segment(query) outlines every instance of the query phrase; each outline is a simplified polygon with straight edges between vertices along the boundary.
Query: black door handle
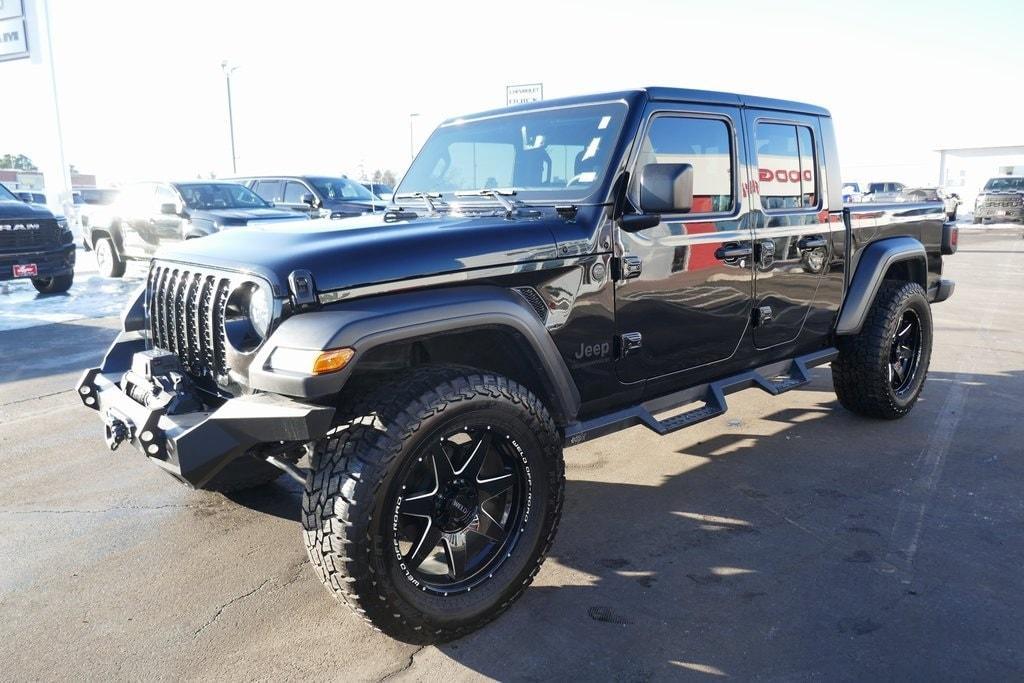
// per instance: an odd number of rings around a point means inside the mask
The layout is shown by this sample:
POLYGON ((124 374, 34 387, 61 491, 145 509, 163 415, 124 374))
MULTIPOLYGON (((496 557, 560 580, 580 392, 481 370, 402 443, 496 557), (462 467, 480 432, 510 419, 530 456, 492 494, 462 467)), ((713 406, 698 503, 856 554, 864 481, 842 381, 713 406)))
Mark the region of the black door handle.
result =
POLYGON ((800 239, 797 244, 798 249, 802 251, 827 247, 827 241, 823 238, 819 236, 812 236, 800 239))
POLYGON ((715 251, 715 257, 720 260, 731 261, 747 257, 752 256, 753 252, 752 247, 748 245, 744 246, 737 243, 727 243, 715 251))

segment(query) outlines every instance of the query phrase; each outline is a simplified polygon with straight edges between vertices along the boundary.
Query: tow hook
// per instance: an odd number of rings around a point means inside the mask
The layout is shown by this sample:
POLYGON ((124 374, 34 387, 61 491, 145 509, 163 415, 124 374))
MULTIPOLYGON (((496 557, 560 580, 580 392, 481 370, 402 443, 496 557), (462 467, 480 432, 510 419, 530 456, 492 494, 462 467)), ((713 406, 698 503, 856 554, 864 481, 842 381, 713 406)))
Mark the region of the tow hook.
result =
POLYGON ((130 419, 113 409, 109 409, 104 415, 105 429, 105 440, 111 452, 116 451, 121 443, 132 438, 132 427, 130 419))

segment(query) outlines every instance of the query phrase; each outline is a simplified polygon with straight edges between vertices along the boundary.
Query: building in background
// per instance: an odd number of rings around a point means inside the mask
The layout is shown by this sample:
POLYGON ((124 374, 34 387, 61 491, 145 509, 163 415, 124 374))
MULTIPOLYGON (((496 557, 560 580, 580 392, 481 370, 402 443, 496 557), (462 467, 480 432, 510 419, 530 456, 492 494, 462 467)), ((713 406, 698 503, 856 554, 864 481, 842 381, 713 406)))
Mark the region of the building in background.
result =
POLYGON ((939 165, 939 177, 941 186, 960 195, 963 202, 963 209, 969 209, 974 206, 975 198, 988 179, 998 176, 1017 175, 1024 175, 1024 145, 1009 146, 973 147, 945 148, 937 150, 940 156, 939 165))
MULTIPOLYGON (((0 169, 0 181, 10 190, 15 191, 19 190, 45 192, 46 186, 44 175, 41 171, 27 171, 8 169, 0 169)), ((96 188, 96 176, 91 174, 84 174, 72 172, 70 176, 73 188, 96 188)))

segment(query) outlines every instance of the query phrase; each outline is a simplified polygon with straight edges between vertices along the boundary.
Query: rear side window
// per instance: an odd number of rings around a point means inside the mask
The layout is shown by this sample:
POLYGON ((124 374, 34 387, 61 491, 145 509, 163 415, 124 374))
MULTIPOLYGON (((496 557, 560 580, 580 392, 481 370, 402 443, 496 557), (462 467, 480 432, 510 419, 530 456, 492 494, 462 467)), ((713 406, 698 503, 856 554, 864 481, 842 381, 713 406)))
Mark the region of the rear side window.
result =
POLYGON ((763 209, 770 211, 816 207, 817 203, 817 182, 813 136, 809 127, 796 125, 769 123, 757 123, 756 128, 756 140, 759 192, 763 209))
POLYGON ((300 204, 304 195, 309 193, 305 185, 299 182, 293 181, 289 181, 286 185, 283 202, 289 204, 300 204))
MULTIPOLYGON (((645 165, 653 163, 689 163, 693 169, 693 202, 690 214, 699 214, 728 212, 733 206, 733 171, 730 129, 727 123, 721 119, 702 118, 670 115, 660 115, 652 120, 642 142, 637 160, 635 177, 639 177, 639 172, 645 165)), ((632 200, 638 204, 637 189, 634 185, 632 200)))
POLYGON ((253 190, 256 194, 266 201, 271 202, 282 202, 284 181, 276 180, 261 180, 256 182, 255 186, 253 190))

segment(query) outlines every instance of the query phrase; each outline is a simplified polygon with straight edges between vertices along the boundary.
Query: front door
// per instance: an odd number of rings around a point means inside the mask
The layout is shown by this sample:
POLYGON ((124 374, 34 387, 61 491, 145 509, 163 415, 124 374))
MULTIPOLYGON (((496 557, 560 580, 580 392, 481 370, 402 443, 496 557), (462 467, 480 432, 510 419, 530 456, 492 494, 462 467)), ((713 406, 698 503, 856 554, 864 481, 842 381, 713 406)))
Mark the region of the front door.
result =
POLYGON ((821 161, 823 157, 817 118, 763 111, 746 111, 747 139, 750 144, 749 157, 756 166, 752 211, 754 231, 755 305, 753 335, 755 346, 762 349, 793 341, 799 334, 816 296, 822 273, 828 268, 831 247, 829 215, 823 204, 821 161))
POLYGON ((623 349, 617 364, 618 379, 628 383, 655 378, 732 358, 749 323, 752 298, 751 233, 747 220, 746 152, 737 142, 741 118, 738 108, 653 103, 632 162, 630 200, 637 205, 636 182, 645 163, 687 163, 693 167, 693 206, 687 214, 663 215, 659 225, 633 234, 618 229, 616 252, 624 266, 638 265, 641 273, 631 278, 627 267, 621 268, 616 287, 616 324, 620 340, 640 341, 634 350, 623 349))

